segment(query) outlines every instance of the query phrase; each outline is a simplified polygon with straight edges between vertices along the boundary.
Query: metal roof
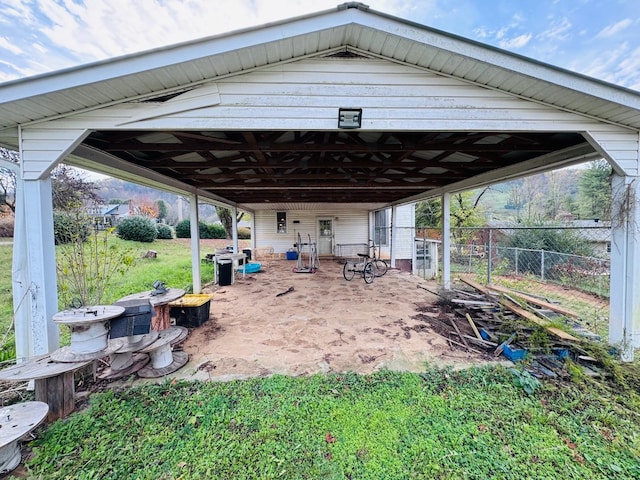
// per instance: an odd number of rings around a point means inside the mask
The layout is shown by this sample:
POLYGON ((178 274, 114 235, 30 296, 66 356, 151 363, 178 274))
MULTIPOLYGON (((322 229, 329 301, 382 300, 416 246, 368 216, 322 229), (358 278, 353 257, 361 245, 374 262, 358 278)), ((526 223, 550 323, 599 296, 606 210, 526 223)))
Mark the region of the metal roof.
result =
MULTIPOLYGON (((200 85, 267 66, 309 57, 339 55, 344 52, 415 66, 577 114, 632 129, 640 129, 640 93, 536 61, 373 10, 360 3, 351 2, 323 12, 50 73, 0 84, 0 142, 17 149, 17 125, 27 125, 124 102, 167 98, 200 85)), ((562 134, 491 132, 368 132, 365 139, 359 131, 325 132, 293 132, 248 131, 244 132, 170 131, 171 141, 150 144, 142 139, 146 132, 129 132, 128 136, 100 130, 91 134, 83 143, 83 151, 101 151, 101 158, 117 157, 117 170, 126 164, 134 166, 137 172, 151 172, 154 186, 166 178, 177 189, 183 184, 215 199, 241 205, 280 204, 354 203, 383 205, 409 199, 486 174, 490 171, 566 151, 559 157, 588 159, 596 152, 578 132, 562 134)))

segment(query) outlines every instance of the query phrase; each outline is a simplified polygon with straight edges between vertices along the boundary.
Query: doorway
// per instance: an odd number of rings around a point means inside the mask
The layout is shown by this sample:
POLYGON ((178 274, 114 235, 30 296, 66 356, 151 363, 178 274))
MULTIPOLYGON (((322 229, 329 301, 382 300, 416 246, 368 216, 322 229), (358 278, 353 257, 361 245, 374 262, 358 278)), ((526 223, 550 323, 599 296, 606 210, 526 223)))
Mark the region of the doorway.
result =
POLYGON ((333 255, 333 239, 334 235, 333 228, 333 219, 327 218, 318 219, 318 255, 333 255))

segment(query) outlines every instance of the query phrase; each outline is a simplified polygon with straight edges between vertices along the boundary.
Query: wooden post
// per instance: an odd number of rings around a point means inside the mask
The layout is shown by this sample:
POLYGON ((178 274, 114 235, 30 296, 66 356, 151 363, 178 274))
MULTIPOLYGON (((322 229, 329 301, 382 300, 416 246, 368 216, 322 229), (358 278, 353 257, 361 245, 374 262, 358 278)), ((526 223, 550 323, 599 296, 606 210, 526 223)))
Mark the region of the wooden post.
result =
POLYGON ((69 371, 56 376, 35 380, 35 400, 44 402, 49 405, 49 412, 47 416, 47 421, 51 422, 68 415, 75 409, 75 395, 74 372, 69 371))

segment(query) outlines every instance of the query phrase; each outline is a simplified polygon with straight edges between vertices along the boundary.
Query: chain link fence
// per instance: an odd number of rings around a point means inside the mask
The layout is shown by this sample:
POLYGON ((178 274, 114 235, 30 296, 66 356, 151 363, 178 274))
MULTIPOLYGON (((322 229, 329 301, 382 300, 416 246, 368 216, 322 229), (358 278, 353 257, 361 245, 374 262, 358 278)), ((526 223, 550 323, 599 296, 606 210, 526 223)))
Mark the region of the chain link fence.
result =
POLYGON ((501 285, 554 302, 558 302, 575 310, 601 335, 606 335, 608 317, 611 231, 609 227, 587 226, 583 227, 554 227, 460 228, 451 230, 451 277, 471 275, 481 282, 501 285))

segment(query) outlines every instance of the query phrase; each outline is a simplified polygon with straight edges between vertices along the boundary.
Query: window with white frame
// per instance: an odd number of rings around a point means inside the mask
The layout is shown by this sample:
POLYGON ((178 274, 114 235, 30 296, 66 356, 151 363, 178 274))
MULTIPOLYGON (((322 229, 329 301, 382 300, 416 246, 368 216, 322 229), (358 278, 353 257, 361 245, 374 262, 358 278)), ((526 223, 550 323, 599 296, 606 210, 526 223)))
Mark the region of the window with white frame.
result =
POLYGON ((277 228, 277 233, 287 234, 287 216, 286 212, 276 212, 277 228))

